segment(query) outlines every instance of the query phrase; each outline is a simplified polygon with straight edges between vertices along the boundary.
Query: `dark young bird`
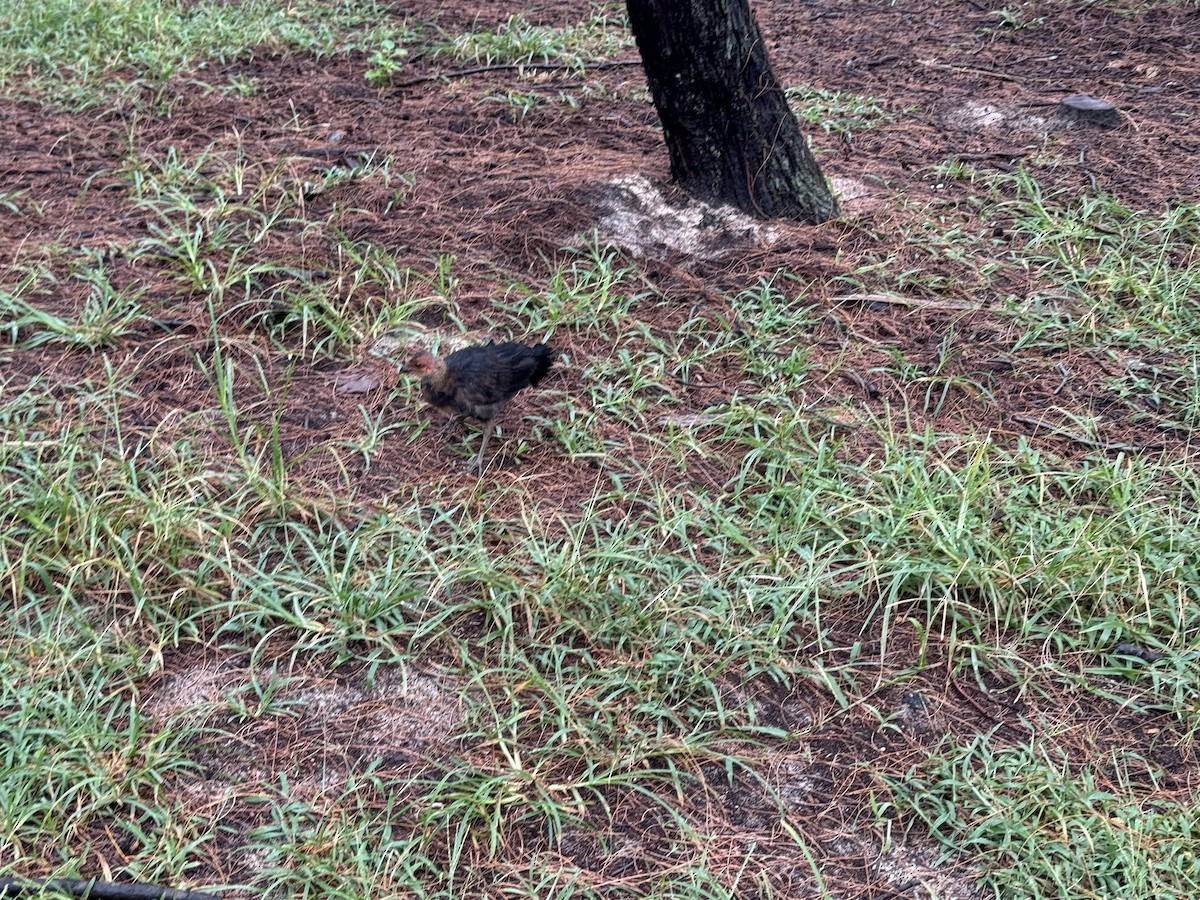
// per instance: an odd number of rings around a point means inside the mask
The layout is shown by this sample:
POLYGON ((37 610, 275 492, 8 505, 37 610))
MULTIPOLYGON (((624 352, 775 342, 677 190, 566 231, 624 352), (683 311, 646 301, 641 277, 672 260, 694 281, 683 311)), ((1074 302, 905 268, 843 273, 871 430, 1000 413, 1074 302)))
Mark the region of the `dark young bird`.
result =
POLYGON ((482 471, 483 456, 494 426, 494 420, 517 393, 527 387, 537 385, 545 376, 553 363, 553 351, 543 344, 527 345, 518 342, 491 343, 467 347, 440 358, 427 350, 420 350, 409 358, 402 371, 421 376, 422 395, 429 404, 458 418, 471 417, 484 423, 484 432, 479 452, 472 465, 482 471))

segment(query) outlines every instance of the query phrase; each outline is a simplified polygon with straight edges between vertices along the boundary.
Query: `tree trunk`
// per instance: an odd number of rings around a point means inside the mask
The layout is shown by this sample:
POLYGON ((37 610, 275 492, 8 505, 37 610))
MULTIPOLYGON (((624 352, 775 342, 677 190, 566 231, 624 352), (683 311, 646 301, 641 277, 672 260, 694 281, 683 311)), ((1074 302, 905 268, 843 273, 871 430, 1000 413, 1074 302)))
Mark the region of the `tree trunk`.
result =
POLYGON ((753 216, 790 218, 814 224, 837 216, 837 204, 808 147, 780 86, 770 68, 761 36, 747 0, 627 0, 628 15, 664 132, 673 178, 685 191, 704 201, 733 205, 753 216))

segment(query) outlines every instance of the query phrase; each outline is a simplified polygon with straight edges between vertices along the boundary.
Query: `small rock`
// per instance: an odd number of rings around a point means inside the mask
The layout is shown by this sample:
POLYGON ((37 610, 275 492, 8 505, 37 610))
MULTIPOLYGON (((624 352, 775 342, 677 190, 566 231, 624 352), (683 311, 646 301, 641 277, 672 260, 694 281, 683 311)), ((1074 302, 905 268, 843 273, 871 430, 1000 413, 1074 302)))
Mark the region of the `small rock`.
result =
POLYGON ((337 393, 366 393, 380 387, 381 379, 375 374, 365 374, 339 381, 334 388, 337 393))
POLYGON ((1072 121, 1096 125, 1104 127, 1112 127, 1118 124, 1120 119, 1117 108, 1105 101, 1085 95, 1070 95, 1061 100, 1059 106, 1059 114, 1072 121))

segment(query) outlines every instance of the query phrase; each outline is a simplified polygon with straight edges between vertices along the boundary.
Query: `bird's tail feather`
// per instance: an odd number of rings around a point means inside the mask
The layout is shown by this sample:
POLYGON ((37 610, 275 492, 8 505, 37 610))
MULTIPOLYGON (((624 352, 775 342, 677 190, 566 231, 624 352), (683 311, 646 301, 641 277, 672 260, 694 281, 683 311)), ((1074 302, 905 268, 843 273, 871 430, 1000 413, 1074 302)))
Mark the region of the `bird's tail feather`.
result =
POLYGON ((542 380, 549 371, 554 361, 555 355, 553 351, 547 346, 539 343, 532 348, 535 354, 536 360, 535 367, 529 378, 529 384, 534 387, 542 380))

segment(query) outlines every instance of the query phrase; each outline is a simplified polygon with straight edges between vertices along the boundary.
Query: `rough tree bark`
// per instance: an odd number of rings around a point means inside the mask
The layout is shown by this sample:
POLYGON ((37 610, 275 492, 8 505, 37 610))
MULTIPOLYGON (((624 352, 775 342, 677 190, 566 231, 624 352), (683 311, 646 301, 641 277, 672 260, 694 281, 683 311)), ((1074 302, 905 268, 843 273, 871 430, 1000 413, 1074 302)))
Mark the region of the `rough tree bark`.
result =
POLYGON ((806 143, 780 86, 770 68, 759 29, 746 0, 626 0, 629 18, 664 132, 673 178, 689 194, 705 201, 733 205, 754 216, 790 218, 813 224, 837 216, 837 204, 806 143))

